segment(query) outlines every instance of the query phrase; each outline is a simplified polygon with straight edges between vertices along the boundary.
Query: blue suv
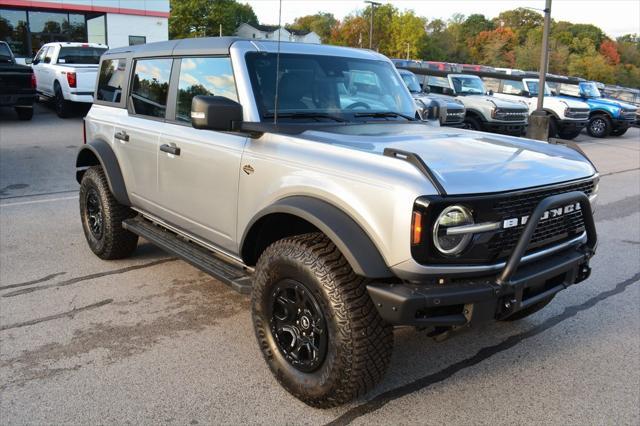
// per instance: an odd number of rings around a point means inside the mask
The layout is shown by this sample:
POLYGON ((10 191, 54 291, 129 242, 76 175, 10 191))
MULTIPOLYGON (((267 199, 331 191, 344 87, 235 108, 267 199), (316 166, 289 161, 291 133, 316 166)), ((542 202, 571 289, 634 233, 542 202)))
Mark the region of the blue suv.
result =
POLYGON ((600 92, 595 82, 581 81, 582 82, 560 83, 551 83, 560 97, 582 100, 588 104, 590 109, 589 121, 587 125, 587 131, 592 137, 603 138, 609 136, 620 136, 624 134, 630 126, 634 123, 637 109, 634 105, 612 99, 605 98, 600 92))

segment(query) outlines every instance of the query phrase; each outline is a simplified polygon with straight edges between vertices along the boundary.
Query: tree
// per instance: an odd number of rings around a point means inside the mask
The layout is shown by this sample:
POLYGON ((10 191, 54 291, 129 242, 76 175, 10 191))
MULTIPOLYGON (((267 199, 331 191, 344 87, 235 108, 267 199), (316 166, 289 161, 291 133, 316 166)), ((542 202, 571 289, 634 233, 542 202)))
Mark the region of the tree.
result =
POLYGON ((247 4, 241 4, 233 0, 171 0, 171 12, 169 20, 169 30, 171 38, 182 38, 212 36, 220 34, 220 25, 222 25, 222 35, 233 35, 240 23, 247 23, 257 26, 258 20, 251 6, 247 4))
POLYGON ((319 35, 323 43, 328 43, 330 40, 332 31, 339 23, 336 19, 333 14, 321 12, 313 15, 308 15, 296 18, 293 24, 290 25, 291 28, 300 30, 313 31, 319 35))
POLYGON ((486 19, 485 15, 479 14, 473 14, 467 17, 463 23, 461 23, 461 28, 463 36, 467 38, 471 38, 477 36, 480 32, 485 31, 490 31, 495 29, 495 25, 493 21, 486 19))
POLYGON ((604 40, 600 46, 599 52, 608 60, 609 64, 613 65, 617 65, 620 61, 620 56, 617 49, 617 45, 614 41, 610 40, 604 40))
POLYGON ((368 44, 364 45, 365 33, 368 40, 369 23, 361 16, 357 15, 348 15, 343 21, 338 23, 332 30, 330 40, 330 44, 362 48, 364 47, 368 47, 368 44))
POLYGON ((475 63, 492 65, 498 67, 513 67, 515 63, 514 49, 516 45, 517 39, 515 32, 511 28, 501 27, 491 31, 484 31, 480 33, 473 39, 469 40, 470 52, 475 63))
POLYGON ((506 11, 499 14, 494 20, 496 27, 507 27, 512 29, 517 37, 518 44, 522 44, 526 39, 530 30, 544 26, 544 18, 542 14, 536 11, 520 7, 513 10, 506 11))
POLYGON ((391 38, 385 53, 391 57, 400 58, 405 58, 408 50, 409 58, 419 58, 418 54, 422 47, 426 36, 425 28, 426 26, 426 19, 415 15, 414 11, 408 11, 393 17, 390 29, 391 38))

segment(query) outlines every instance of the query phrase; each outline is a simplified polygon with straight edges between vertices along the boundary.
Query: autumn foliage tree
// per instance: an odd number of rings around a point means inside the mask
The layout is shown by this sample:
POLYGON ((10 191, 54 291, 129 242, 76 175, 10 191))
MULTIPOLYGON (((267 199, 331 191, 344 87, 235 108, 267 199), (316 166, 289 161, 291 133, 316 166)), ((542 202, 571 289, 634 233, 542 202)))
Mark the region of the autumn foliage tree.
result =
POLYGON ((600 44, 600 48, 599 50, 600 54, 604 56, 611 65, 616 65, 620 63, 620 56, 617 49, 617 45, 614 41, 610 40, 605 40, 600 44))

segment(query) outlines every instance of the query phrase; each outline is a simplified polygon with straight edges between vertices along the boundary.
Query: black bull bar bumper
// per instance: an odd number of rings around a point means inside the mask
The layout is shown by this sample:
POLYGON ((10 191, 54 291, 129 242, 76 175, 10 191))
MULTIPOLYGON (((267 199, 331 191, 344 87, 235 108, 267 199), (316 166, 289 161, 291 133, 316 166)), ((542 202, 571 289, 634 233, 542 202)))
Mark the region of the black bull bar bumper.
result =
POLYGON ((554 195, 541 200, 533 212, 504 268, 498 275, 483 276, 449 280, 443 285, 438 282, 442 277, 425 277, 427 283, 408 283, 396 284, 372 283, 367 286, 368 292, 382 318, 391 324, 423 326, 459 326, 494 319, 501 319, 551 297, 571 285, 585 280, 590 274, 589 260, 595 252, 597 237, 590 201, 584 192, 574 191, 567 193, 554 195), (535 230, 546 211, 571 203, 580 203, 587 239, 584 243, 527 264, 521 264, 535 230))

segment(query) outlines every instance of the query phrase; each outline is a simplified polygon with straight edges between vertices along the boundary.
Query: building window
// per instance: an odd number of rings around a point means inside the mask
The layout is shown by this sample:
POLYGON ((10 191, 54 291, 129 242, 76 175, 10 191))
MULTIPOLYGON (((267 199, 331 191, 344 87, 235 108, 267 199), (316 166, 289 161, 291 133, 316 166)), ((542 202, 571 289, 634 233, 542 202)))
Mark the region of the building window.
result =
POLYGON ((136 60, 134 72, 133 85, 131 92, 131 97, 135 114, 139 114, 153 117, 164 118, 165 116, 168 91, 172 64, 173 59, 148 59, 150 60, 136 60))
POLYGON ((128 38, 129 42, 129 46, 144 44, 146 44, 146 36, 135 36, 129 35, 128 38))
POLYGON ((216 58, 183 58, 181 63, 176 113, 176 120, 190 123, 191 104, 193 97, 198 95, 215 96, 222 96, 237 101, 237 96, 234 78, 232 69, 230 59, 225 57, 218 57, 216 58))
POLYGON ((0 40, 6 41, 9 45, 15 56, 31 56, 28 46, 27 18, 26 11, 11 10, 5 9, 0 9, 0 40))
POLYGON ((119 103, 121 99, 122 86, 126 78, 125 70, 126 70, 126 59, 114 59, 112 60, 104 60, 101 65, 98 82, 97 95, 97 100, 101 100, 106 102, 119 103))

